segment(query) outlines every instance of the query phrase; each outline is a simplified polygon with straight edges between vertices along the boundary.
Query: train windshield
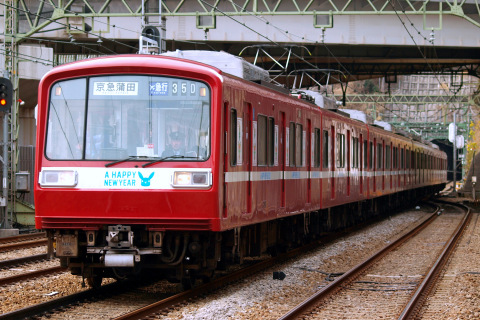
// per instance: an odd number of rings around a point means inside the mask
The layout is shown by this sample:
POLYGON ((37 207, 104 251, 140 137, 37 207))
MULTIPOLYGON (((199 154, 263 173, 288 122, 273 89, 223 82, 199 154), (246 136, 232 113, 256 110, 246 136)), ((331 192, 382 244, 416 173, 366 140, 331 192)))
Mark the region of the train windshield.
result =
POLYGON ((207 84, 199 81, 168 77, 137 75, 114 75, 108 76, 81 78, 58 82, 51 88, 47 132, 46 157, 53 160, 118 160, 130 157, 134 159, 153 159, 160 158, 177 161, 204 161, 210 156, 210 90, 207 84))

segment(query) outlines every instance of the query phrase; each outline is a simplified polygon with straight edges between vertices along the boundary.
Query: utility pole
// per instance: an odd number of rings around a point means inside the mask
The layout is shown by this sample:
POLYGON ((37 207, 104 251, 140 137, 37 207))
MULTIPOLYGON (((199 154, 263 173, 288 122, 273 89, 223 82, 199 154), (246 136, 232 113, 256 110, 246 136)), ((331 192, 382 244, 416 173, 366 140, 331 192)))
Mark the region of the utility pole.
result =
POLYGON ((18 11, 19 1, 15 0, 5 0, 4 13, 4 39, 3 43, 4 49, 4 64, 3 77, 9 79, 13 87, 11 101, 11 110, 4 111, 3 132, 3 168, 2 191, 2 198, 0 198, 0 207, 3 207, 3 216, 4 220, 2 224, 3 229, 11 228, 11 223, 13 220, 13 215, 16 210, 16 197, 14 185, 15 185, 15 176, 17 160, 18 117, 18 85, 19 81, 18 70, 18 49, 16 36, 18 28, 18 11))

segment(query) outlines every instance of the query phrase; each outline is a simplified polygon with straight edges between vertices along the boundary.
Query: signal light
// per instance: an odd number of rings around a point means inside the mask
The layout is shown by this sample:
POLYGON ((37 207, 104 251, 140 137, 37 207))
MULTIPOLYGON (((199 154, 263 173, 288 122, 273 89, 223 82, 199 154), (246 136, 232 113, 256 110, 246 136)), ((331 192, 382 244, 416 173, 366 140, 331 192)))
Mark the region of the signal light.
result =
POLYGON ((9 79, 5 78, 0 78, 0 111, 3 112, 10 112, 13 100, 13 87, 12 83, 9 79))

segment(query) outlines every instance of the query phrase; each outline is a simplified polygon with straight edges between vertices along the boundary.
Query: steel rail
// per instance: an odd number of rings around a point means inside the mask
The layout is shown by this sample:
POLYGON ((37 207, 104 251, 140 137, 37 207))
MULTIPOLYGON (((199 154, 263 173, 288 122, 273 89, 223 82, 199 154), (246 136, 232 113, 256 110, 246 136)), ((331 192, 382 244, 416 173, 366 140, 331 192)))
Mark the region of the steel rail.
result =
POLYGON ((127 281, 117 282, 102 286, 97 289, 90 289, 49 301, 27 307, 0 315, 0 320, 15 320, 35 317, 43 313, 52 313, 55 309, 64 308, 67 306, 89 299, 104 299, 109 296, 115 295, 120 292, 124 292, 125 288, 131 288, 139 285, 133 280, 125 280, 127 281))
MULTIPOLYGON (((114 320, 134 320, 147 318, 153 314, 161 312, 171 307, 179 304, 187 300, 218 289, 223 287, 230 283, 238 281, 252 274, 255 274, 276 264, 300 255, 312 249, 317 248, 319 244, 324 244, 336 239, 347 232, 338 232, 301 247, 297 248, 273 258, 260 262, 219 278, 188 291, 183 292, 176 295, 138 309, 113 319, 114 320)), ((421 224, 427 223, 427 221, 436 217, 437 210, 431 216, 421 224)), ((351 231, 360 229, 363 225, 348 229, 351 231)))
POLYGON ((56 266, 54 267, 48 268, 29 272, 3 278, 0 278, 0 286, 17 282, 28 280, 42 276, 55 274, 66 271, 67 269, 60 266, 56 266))
POLYGON ((20 249, 29 248, 40 246, 47 245, 48 241, 46 238, 45 239, 41 239, 28 241, 16 242, 18 243, 0 245, 0 252, 1 252, 20 249))
MULTIPOLYGON (((228 284, 242 279, 251 274, 257 273, 275 264, 297 256, 335 239, 351 231, 358 230, 366 225, 366 222, 343 231, 329 235, 304 246, 290 251, 268 260, 256 264, 214 280, 208 283, 185 292, 173 296, 166 299, 115 318, 115 320, 124 319, 139 319, 143 318, 194 297, 217 289, 223 287, 228 284)), ((17 319, 37 316, 42 313, 51 312, 57 308, 62 308, 86 299, 92 299, 98 297, 112 296, 124 291, 124 287, 130 289, 140 285, 137 280, 133 279, 103 286, 98 289, 91 289, 67 296, 0 315, 0 320, 9 319, 17 319)), ((33 257, 27 257, 8 261, 8 265, 20 264, 33 257)), ((47 254, 32 256, 38 259, 47 259, 47 254)))
MULTIPOLYGON (((68 305, 73 304, 86 299, 90 299, 103 296, 102 300, 107 295, 112 296, 125 291, 124 288, 132 289, 132 287, 137 287, 142 285, 135 279, 129 280, 105 285, 98 289, 91 289, 43 303, 17 310, 11 312, 0 316, 0 320, 9 319, 19 319, 33 317, 37 316, 42 313, 51 312, 57 308, 63 308, 68 305)), ((301 248, 293 250, 270 260, 279 261, 290 258, 294 256, 316 247, 320 244, 333 240, 344 234, 349 230, 357 230, 365 224, 362 224, 353 228, 347 229, 347 231, 335 233, 331 235, 322 238, 301 248)), ((32 261, 47 259, 47 254, 40 254, 40 255, 16 259, 3 262, 3 267, 22 264, 32 261)), ((231 275, 227 275, 221 278, 224 283, 229 283, 241 279, 231 275)), ((175 300, 171 298, 172 304, 178 303, 182 298, 175 300)), ((212 281, 210 284, 220 286, 217 281, 212 281)), ((250 268, 251 272, 255 272, 254 268, 250 268)), ((2 266, 2 262, 0 262, 0 269, 2 266)), ((262 268, 268 267, 268 265, 262 268)))
POLYGON ((400 320, 413 318, 420 309, 425 301, 431 289, 438 279, 440 274, 456 246, 460 238, 463 234, 467 226, 471 219, 471 209, 459 204, 448 203, 452 205, 462 207, 466 210, 465 216, 446 245, 444 247, 441 254, 435 262, 426 276, 420 285, 412 296, 412 297, 398 318, 400 320))
POLYGON ((318 246, 321 241, 316 241, 302 247, 294 249, 278 256, 261 262, 256 263, 250 266, 246 267, 194 288, 138 309, 113 319, 114 320, 130 320, 147 318, 153 314, 157 313, 190 299, 218 289, 224 287, 230 283, 238 281, 283 261, 299 255, 318 246))
POLYGON ((6 237, 0 238, 0 244, 4 244, 14 242, 22 241, 40 238, 45 238, 46 236, 46 232, 37 232, 35 233, 23 234, 19 235, 6 237))
POLYGON ((319 303, 322 300, 339 290, 340 290, 341 286, 352 281, 354 279, 362 272, 374 263, 376 262, 388 253, 401 245, 424 229, 432 222, 433 222, 438 215, 439 208, 437 208, 433 214, 413 229, 396 240, 378 251, 378 252, 368 258, 345 273, 341 276, 337 278, 330 284, 324 287, 289 311, 289 312, 280 317, 279 320, 286 320, 297 319, 310 310, 315 308, 319 303))
POLYGON ((39 254, 20 258, 2 261, 0 261, 0 269, 24 264, 32 262, 36 262, 38 261, 45 260, 49 257, 48 256, 45 252, 44 254, 39 254))

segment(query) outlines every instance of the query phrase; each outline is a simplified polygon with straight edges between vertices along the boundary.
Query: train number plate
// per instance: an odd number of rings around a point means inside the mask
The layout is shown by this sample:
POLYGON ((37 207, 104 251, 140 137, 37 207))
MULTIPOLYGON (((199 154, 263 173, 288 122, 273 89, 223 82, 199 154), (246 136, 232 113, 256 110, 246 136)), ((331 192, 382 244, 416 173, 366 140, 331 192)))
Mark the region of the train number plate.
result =
POLYGON ((75 235, 58 235, 56 241, 56 256, 59 257, 74 257, 78 256, 78 237, 75 235))

